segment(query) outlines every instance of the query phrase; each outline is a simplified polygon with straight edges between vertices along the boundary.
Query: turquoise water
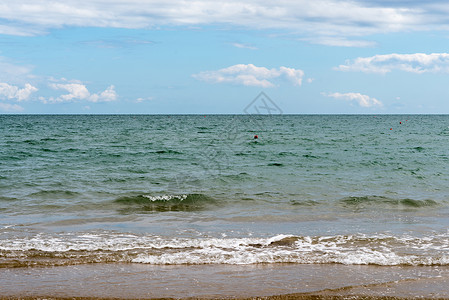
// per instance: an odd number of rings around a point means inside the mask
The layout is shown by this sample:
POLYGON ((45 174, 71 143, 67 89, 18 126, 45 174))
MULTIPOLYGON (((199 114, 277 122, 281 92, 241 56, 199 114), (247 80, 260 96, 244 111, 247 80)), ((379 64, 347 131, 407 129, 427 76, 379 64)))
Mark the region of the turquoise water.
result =
POLYGON ((137 115, 10 116, 2 115, 0 122, 0 267, 47 266, 98 263, 173 264, 248 264, 289 262, 306 264, 449 265, 449 116, 405 115, 272 115, 191 115, 187 116, 137 115))

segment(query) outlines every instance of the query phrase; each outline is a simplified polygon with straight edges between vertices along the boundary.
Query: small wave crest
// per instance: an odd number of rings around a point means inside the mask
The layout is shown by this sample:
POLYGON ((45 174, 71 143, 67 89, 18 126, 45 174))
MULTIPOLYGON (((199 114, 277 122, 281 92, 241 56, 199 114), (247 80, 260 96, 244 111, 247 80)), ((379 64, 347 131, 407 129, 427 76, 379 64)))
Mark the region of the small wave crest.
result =
POLYGON ((133 211, 133 210, 150 211, 191 211, 203 209, 208 205, 213 204, 217 201, 213 198, 203 194, 194 194, 164 195, 155 195, 141 194, 141 195, 121 197, 115 200, 115 202, 127 206, 124 210, 133 211))
POLYGON ((373 265, 389 266, 404 265, 445 266, 449 265, 449 234, 420 237, 384 235, 366 235, 308 236, 278 235, 267 238, 187 238, 152 236, 141 236, 129 234, 108 233, 92 234, 51 236, 40 234, 32 237, 10 240, 0 240, 0 267, 68 265, 94 263, 136 263, 162 265, 197 264, 260 264, 283 263, 318 264, 373 265))

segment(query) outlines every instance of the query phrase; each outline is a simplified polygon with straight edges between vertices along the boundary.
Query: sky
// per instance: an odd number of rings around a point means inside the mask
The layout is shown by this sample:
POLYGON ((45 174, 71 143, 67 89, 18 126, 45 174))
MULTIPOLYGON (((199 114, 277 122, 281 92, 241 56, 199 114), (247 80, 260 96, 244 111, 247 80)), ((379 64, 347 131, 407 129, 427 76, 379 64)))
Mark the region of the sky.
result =
POLYGON ((230 0, 225 2, 200 0, 59 0, 0 0, 0 114, 244 114, 261 94, 282 114, 449 114, 449 2, 440 0, 417 1, 411 0, 277 0, 230 0))

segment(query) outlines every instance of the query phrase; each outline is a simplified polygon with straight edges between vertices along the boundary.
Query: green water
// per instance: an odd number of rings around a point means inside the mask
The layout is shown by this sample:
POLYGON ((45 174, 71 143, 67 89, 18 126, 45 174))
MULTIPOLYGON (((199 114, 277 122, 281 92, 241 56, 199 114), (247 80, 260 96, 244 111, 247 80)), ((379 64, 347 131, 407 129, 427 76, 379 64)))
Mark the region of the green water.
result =
POLYGON ((138 115, 4 116, 0 117, 0 267, 106 262, 159 264, 200 263, 245 264, 287 262, 398 265, 449 265, 449 185, 449 116, 403 115, 374 116, 318 115, 256 115, 166 116, 138 115))

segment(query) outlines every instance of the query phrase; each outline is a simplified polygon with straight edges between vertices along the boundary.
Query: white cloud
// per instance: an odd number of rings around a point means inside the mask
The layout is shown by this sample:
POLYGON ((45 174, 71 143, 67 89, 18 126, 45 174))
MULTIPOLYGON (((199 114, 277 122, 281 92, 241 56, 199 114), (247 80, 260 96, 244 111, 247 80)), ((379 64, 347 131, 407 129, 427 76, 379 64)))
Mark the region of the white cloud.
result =
POLYGON ((0 111, 9 112, 20 112, 24 110, 24 108, 16 104, 14 104, 4 103, 0 102, 0 111))
POLYGON ((34 29, 33 26, 19 25, 21 26, 8 25, 4 25, 0 24, 0 34, 10 35, 21 36, 32 36, 45 33, 43 31, 34 29))
POLYGON ((245 49, 256 50, 259 48, 250 45, 239 43, 233 43, 232 45, 237 48, 245 49))
POLYGON ((364 107, 381 107, 383 106, 382 102, 381 102, 375 98, 365 95, 358 93, 341 93, 335 92, 337 93, 328 93, 330 94, 323 93, 323 95, 337 99, 340 99, 352 102, 356 102, 359 106, 364 107))
POLYGON ((150 101, 154 100, 154 97, 144 97, 146 98, 139 97, 141 98, 137 98, 135 102, 137 103, 141 103, 145 101, 150 101))
POLYGON ((78 100, 85 100, 91 102, 108 102, 117 100, 117 95, 115 91, 115 87, 112 85, 108 87, 104 92, 91 94, 85 85, 81 83, 75 82, 77 83, 52 83, 48 85, 55 90, 66 90, 69 94, 64 94, 57 97, 50 97, 48 100, 42 97, 39 99, 48 104, 49 103, 68 102, 78 100))
MULTIPOLYGON (((19 102, 29 100, 32 94, 40 90, 30 81, 46 85, 55 90, 62 90, 69 93, 54 97, 48 97, 41 94, 47 92, 45 88, 40 91, 41 95, 34 97, 45 103, 50 103, 67 102, 81 100, 92 102, 108 102, 117 100, 118 96, 113 85, 109 86, 106 90, 96 93, 91 93, 81 81, 77 80, 68 80, 64 78, 58 79, 46 76, 37 76, 32 73, 32 68, 28 66, 22 66, 11 63, 11 61, 5 57, 0 56, 0 99, 10 100, 14 100, 19 102)), ((12 110, 21 111, 19 106, 9 105, 7 109, 5 104, 3 104, 3 110, 14 111, 12 110)))
POLYGON ((449 73, 449 53, 437 53, 427 54, 423 53, 405 54, 394 54, 377 55, 369 57, 359 57, 351 61, 347 61, 346 64, 338 66, 335 70, 344 71, 356 71, 360 72, 385 74, 394 70, 398 70, 415 73, 424 73, 428 72, 435 73, 449 73))
POLYGON ((63 102, 70 101, 75 99, 84 100, 89 98, 90 97, 90 93, 86 87, 85 85, 77 83, 59 84, 58 84, 53 83, 49 85, 50 87, 56 90, 65 90, 69 92, 70 93, 59 96, 56 100, 55 98, 55 102, 63 102))
POLYGON ((208 1, 204 0, 189 1, 181 0, 118 0, 114 1, 104 0, 79 1, 75 0, 56 1, 50 0, 17 0, 13 1, 4 1, 0 6, 0 33, 18 35, 35 35, 54 28, 60 28, 66 26, 132 28, 156 28, 160 26, 175 26, 228 25, 254 29, 281 29, 291 33, 313 38, 318 36, 335 37, 359 36, 390 32, 433 30, 448 30, 449 17, 447 4, 441 1, 431 0, 414 5, 410 1, 402 2, 367 0, 285 0, 281 1, 249 0, 208 1))
POLYGON ((346 47, 372 47, 376 45, 376 43, 371 41, 363 40, 350 40, 343 37, 334 37, 318 36, 320 37, 306 38, 305 38, 301 40, 307 41, 313 44, 317 44, 329 46, 346 47))
POLYGON ((239 84, 247 86, 257 86, 265 88, 276 86, 272 81, 274 79, 283 78, 288 80, 294 85, 301 86, 304 73, 302 70, 298 69, 283 67, 270 69, 263 67, 258 67, 252 64, 238 64, 215 71, 205 71, 193 75, 193 77, 199 80, 211 83, 228 83, 239 84))
POLYGON ((8 99, 10 100, 15 99, 13 100, 21 101, 28 100, 31 94, 37 91, 38 91, 38 89, 30 84, 29 83, 25 84, 25 88, 20 88, 17 86, 11 85, 7 83, 0 83, 0 98, 8 99))
POLYGON ((95 102, 109 102, 117 100, 117 94, 113 85, 111 85, 104 91, 98 94, 93 94, 88 97, 88 101, 95 102))

